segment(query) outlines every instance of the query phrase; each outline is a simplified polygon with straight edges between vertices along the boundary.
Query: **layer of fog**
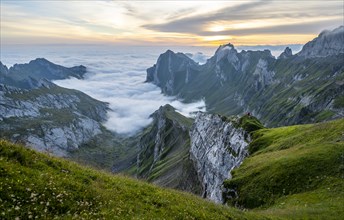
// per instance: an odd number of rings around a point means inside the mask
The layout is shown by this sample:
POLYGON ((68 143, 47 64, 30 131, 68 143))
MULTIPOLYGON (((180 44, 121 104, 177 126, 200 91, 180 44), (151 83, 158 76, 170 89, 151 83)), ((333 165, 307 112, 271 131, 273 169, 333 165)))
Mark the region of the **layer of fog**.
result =
MULTIPOLYGON (((164 96, 161 92, 160 88, 150 83, 144 83, 146 75, 146 69, 156 63, 158 56, 169 48, 176 52, 183 52, 200 64, 202 64, 214 54, 216 48, 202 47, 184 47, 180 48, 166 47, 125 47, 111 46, 89 45, 68 45, 64 46, 58 45, 51 45, 49 46, 20 46, 8 48, 5 47, 1 54, 1 61, 9 67, 16 63, 26 63, 38 57, 43 57, 57 64, 69 67, 77 65, 83 65, 87 67, 87 74, 85 80, 71 79, 56 81, 54 82, 63 87, 75 89, 82 91, 94 98, 109 103, 111 111, 108 112, 108 120, 104 125, 109 129, 121 134, 133 134, 145 127, 153 120, 149 116, 160 107, 166 104, 170 104, 176 108, 176 110, 186 116, 190 116, 193 112, 201 110, 205 111, 205 104, 203 100, 193 103, 186 104, 172 97, 164 96)), ((284 50, 281 46, 280 51, 273 53, 276 56, 284 50)), ((237 48, 240 49, 252 49, 254 48, 237 48)))

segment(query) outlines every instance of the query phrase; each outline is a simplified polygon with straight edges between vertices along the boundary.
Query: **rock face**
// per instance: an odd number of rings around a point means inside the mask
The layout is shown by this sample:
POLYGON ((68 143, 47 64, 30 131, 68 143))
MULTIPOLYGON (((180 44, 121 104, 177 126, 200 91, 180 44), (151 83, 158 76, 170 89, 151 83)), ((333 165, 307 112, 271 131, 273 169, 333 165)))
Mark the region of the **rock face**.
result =
POLYGON ((101 133, 101 122, 106 121, 107 104, 93 99, 82 93, 74 90, 65 89, 48 82, 47 82, 39 88, 28 90, 7 86, 0 84, 0 127, 2 131, 1 136, 9 139, 14 142, 23 142, 35 148, 40 151, 45 151, 58 156, 66 156, 68 152, 78 149, 79 146, 87 142, 92 138, 101 133), (49 87, 45 86, 49 83, 49 87))
POLYGON ((169 105, 165 105, 152 114, 153 122, 145 131, 139 142, 140 151, 137 158, 137 176, 148 180, 156 184, 166 187, 174 188, 199 194, 201 193, 201 186, 191 160, 189 159, 190 139, 188 131, 192 123, 192 120, 177 113, 173 107, 169 105))
POLYGON ((196 167, 198 175, 203 187, 203 196, 216 202, 222 202, 222 185, 224 180, 231 178, 230 171, 234 168, 239 166, 247 155, 247 148, 249 140, 246 139, 248 136, 247 132, 241 128, 236 128, 233 122, 226 120, 226 118, 214 115, 203 113, 198 113, 194 123, 190 132, 191 142, 190 155, 196 167))
POLYGON ((344 26, 340 26, 332 31, 324 30, 326 31, 321 32, 317 38, 316 38, 304 45, 302 49, 297 55, 303 57, 308 58, 321 57, 325 57, 335 55, 342 54, 342 57, 344 57, 344 26))
POLYGON ((147 75, 146 82, 152 82, 162 88, 163 92, 169 95, 175 95, 180 88, 181 84, 187 84, 191 79, 195 73, 198 66, 193 60, 184 54, 180 53, 175 53, 168 49, 164 54, 160 55, 159 60, 158 58, 157 64, 147 70, 147 75))
POLYGON ((255 118, 250 116, 226 118, 228 117, 198 112, 195 119, 187 118, 177 113, 172 106, 167 105, 159 108, 152 116, 154 121, 145 131, 139 142, 140 150, 137 159, 137 177, 145 179, 158 185, 188 191, 197 194, 219 203, 223 202, 222 196, 223 192, 222 185, 225 180, 231 178, 230 171, 241 164, 243 160, 248 154, 247 147, 250 141, 250 132, 259 129, 263 127, 259 121, 255 118))
POLYGON ((177 55, 169 51, 159 57, 156 65, 147 70, 147 81, 152 82, 161 87, 163 93, 176 96, 186 102, 192 102, 201 99, 205 100, 207 110, 212 113, 224 115, 236 115, 251 112, 269 126, 281 126, 286 125, 318 122, 343 117, 344 107, 341 103, 341 98, 344 94, 344 81, 343 44, 343 27, 339 27, 331 32, 324 32, 317 38, 305 45, 302 51, 296 55, 292 55, 291 49, 287 48, 278 59, 274 58, 269 50, 259 51, 237 51, 232 44, 221 45, 214 55, 203 66, 192 63, 188 66, 189 59, 179 53, 177 55))
POLYGON ((289 47, 285 47, 287 48, 282 52, 278 58, 279 59, 283 59, 291 57, 293 54, 292 55, 292 51, 289 47))
POLYGON ((16 64, 8 69, 0 62, 0 76, 3 80, 2 83, 12 86, 28 89, 39 87, 38 82, 43 79, 52 80, 65 79, 71 77, 82 79, 86 71, 86 67, 82 66, 82 65, 69 68, 54 64, 47 60, 43 58, 38 58, 33 60, 26 64, 16 64))

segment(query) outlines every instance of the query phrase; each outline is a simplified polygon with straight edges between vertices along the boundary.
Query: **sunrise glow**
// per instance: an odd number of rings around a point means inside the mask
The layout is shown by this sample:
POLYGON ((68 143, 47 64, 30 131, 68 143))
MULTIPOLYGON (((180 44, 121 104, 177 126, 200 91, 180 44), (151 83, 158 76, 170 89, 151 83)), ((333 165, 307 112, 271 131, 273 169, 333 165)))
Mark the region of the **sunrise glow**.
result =
POLYGON ((31 1, 1 0, 1 44, 25 44, 30 43, 34 44, 83 43, 103 43, 137 45, 157 45, 161 44, 190 45, 213 45, 218 43, 231 41, 231 43, 238 45, 250 45, 267 44, 272 45, 296 43, 304 43, 313 38, 323 29, 331 29, 342 24, 343 6, 343 1, 302 1, 296 5, 280 1, 179 1, 146 1, 142 2, 128 1, 31 1))

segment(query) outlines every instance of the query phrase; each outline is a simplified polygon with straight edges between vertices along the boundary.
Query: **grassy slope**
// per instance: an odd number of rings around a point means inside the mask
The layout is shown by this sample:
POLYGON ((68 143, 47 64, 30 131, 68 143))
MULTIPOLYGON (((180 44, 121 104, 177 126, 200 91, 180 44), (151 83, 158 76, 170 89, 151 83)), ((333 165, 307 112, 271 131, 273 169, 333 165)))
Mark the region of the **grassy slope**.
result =
POLYGON ((254 133, 254 140, 250 146, 251 156, 247 158, 241 166, 233 171, 233 179, 225 182, 226 188, 235 188, 238 194, 238 198, 229 200, 228 202, 247 208, 255 208, 254 212, 273 217, 304 219, 339 219, 344 217, 344 182, 343 178, 344 172, 344 119, 312 125, 303 125, 259 130, 254 133))
POLYGON ((65 160, 50 157, 33 151, 20 146, 11 144, 5 141, 0 141, 0 219, 13 219, 17 217, 24 219, 38 216, 39 219, 51 219, 55 217, 62 219, 80 218, 93 219, 99 218, 112 219, 228 219, 244 219, 243 213, 235 209, 215 204, 189 194, 161 188, 122 176, 116 176, 86 168, 65 160))

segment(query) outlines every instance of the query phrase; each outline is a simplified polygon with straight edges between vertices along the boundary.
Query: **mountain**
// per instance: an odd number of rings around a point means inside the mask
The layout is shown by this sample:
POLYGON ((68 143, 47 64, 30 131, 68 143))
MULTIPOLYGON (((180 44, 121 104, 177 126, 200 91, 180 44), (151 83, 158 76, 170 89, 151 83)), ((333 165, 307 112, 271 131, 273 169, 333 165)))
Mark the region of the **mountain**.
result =
POLYGON ((170 105, 161 107, 156 112, 152 114, 153 121, 151 125, 145 129, 141 138, 138 143, 140 148, 137 160, 137 164, 135 168, 131 168, 132 173, 138 177, 159 185, 191 192, 219 203, 223 201, 221 187, 224 180, 230 178, 230 171, 241 164, 241 163, 247 155, 247 147, 250 142, 250 132, 263 127, 253 116, 245 116, 241 118, 234 117, 230 118, 200 112, 196 114, 195 120, 188 118, 180 114, 170 105))
POLYGON ((188 83, 193 77, 193 75, 197 73, 198 69, 198 64, 186 55, 182 53, 175 53, 170 50, 168 50, 158 58, 157 64, 147 70, 146 82, 152 82, 162 88, 163 92, 169 95, 175 95, 176 92, 180 90, 183 85, 188 83))
POLYGON ((151 82, 159 86, 164 94, 175 96, 186 103, 204 99, 209 112, 228 116, 242 114, 249 111, 256 116, 268 126, 277 126, 318 122, 343 117, 344 107, 343 103, 344 89, 344 81, 343 42, 342 37, 344 33, 344 28, 340 27, 332 31, 323 32, 319 37, 305 45, 301 52, 295 55, 288 48, 277 60, 268 50, 260 51, 237 51, 232 44, 223 45, 218 48, 214 55, 203 65, 196 64, 188 57, 168 51, 159 57, 156 64, 147 70, 147 82, 151 82), (312 51, 314 47, 314 54, 309 56, 307 51, 312 51))
POLYGON ((53 63, 43 58, 38 58, 33 60, 26 64, 16 64, 8 69, 7 67, 0 62, 0 78, 4 84, 21 88, 28 89, 34 88, 38 86, 38 82, 43 79, 52 80, 67 79, 65 78, 73 77, 81 79, 86 72, 86 67, 81 65, 69 68, 64 67, 53 63))
MULTIPOLYGON (((304 45, 302 49, 297 55, 300 56, 307 58, 320 57, 325 57, 340 54, 344 54, 344 26, 341 26, 331 31, 326 30, 320 33, 318 37, 309 42, 304 45)), ((343 57, 344 55, 342 55, 342 59, 343 57)))
POLYGON ((110 170, 112 166, 124 158, 129 158, 137 153, 135 142, 137 138, 134 137, 129 140, 119 136, 108 130, 101 124, 107 120, 108 104, 94 99, 79 91, 59 87, 47 79, 61 79, 74 76, 81 77, 85 74, 85 67, 81 66, 68 68, 56 65, 44 59, 37 59, 26 64, 16 64, 8 70, 7 67, 2 65, 1 71, 1 75, 11 79, 11 83, 7 84, 10 81, 5 80, 4 84, 0 83, 0 126, 1 132, 0 137, 16 142, 24 143, 29 146, 37 150, 50 153, 57 156, 71 158, 74 160, 110 170))

